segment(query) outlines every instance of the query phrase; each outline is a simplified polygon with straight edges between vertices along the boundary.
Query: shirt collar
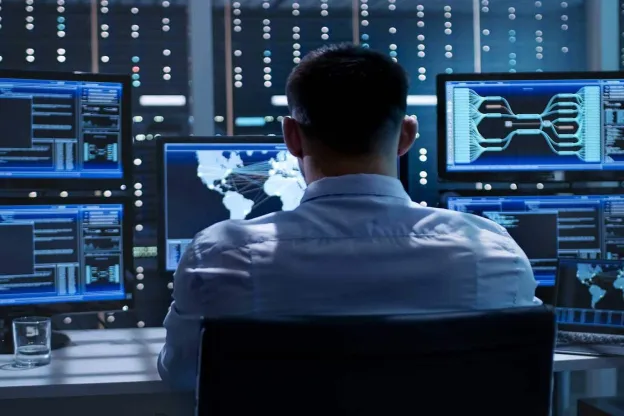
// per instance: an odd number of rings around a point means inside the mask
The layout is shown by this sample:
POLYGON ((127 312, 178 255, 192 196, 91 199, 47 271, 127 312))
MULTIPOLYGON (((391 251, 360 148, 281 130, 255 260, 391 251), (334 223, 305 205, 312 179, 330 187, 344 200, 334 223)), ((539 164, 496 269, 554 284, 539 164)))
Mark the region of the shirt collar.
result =
POLYGON ((411 201, 410 197, 405 191, 402 184, 398 179, 388 176, 372 174, 354 174, 340 176, 323 178, 309 184, 300 203, 327 196, 346 195, 362 195, 392 197, 401 199, 411 201))

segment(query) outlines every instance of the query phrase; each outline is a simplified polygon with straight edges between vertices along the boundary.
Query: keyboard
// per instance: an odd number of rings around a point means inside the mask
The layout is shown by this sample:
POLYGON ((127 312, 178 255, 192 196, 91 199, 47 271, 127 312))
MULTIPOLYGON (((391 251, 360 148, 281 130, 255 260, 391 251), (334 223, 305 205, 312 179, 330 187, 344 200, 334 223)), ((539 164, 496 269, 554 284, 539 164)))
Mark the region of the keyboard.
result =
POLYGON ((624 336, 622 335, 601 334, 595 333, 586 333, 563 331, 558 331, 557 336, 556 345, 599 345, 617 345, 624 346, 624 336))
POLYGON ((608 356, 624 356, 624 336, 618 335, 573 332, 563 331, 558 331, 555 352, 573 354, 588 355, 597 356, 595 355, 608 356))

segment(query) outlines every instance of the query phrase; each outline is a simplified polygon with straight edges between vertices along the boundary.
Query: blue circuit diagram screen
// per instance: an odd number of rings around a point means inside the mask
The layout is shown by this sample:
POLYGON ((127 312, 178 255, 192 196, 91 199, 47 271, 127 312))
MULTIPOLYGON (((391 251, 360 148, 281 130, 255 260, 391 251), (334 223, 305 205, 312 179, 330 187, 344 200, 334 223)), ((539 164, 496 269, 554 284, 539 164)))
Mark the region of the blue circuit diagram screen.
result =
POLYGON ((624 79, 593 80, 530 80, 488 81, 454 81, 446 83, 446 171, 465 172, 506 171, 559 171, 590 170, 595 171, 624 169, 624 79))
POLYGON ((580 327, 605 330, 624 327, 624 261, 610 262, 606 261, 588 262, 565 261, 560 264, 558 276, 559 281, 557 290, 556 315, 558 324, 571 325, 580 327))
POLYGON ((306 187, 297 159, 290 154, 283 143, 164 143, 164 184, 163 197, 166 271, 175 271, 184 251, 198 232, 216 223, 229 219, 250 219, 278 211, 290 211, 298 206, 306 187))
POLYGON ((604 259, 611 260, 624 259, 624 196, 611 195, 607 196, 569 196, 484 197, 453 197, 448 199, 448 209, 478 215, 489 219, 505 227, 518 244, 525 252, 531 263, 538 284, 545 286, 554 285, 558 259, 604 259))
POLYGON ((58 205, 0 206, 0 241, 5 242, 0 253, 0 306, 121 300, 126 299, 123 276, 123 206, 115 204, 105 205, 58 205))
POLYGON ((122 101, 123 87, 121 83, 110 83, 75 81, 8 79, 0 77, 0 178, 57 179, 88 178, 95 179, 114 179, 123 177, 123 168, 121 160, 122 142, 122 101))

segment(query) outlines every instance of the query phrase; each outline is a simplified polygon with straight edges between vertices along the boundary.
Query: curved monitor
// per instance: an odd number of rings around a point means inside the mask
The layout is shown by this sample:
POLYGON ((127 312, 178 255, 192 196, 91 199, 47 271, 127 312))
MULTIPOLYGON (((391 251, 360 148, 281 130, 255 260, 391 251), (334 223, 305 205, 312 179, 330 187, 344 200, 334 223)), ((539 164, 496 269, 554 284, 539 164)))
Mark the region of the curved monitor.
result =
POLYGON ((25 200, 0 205, 0 241, 6 242, 0 251, 0 308, 16 308, 28 310, 42 310, 54 313, 109 310, 121 309, 132 302, 132 293, 130 280, 132 267, 132 219, 128 204, 112 199, 105 202, 60 204, 56 201, 25 200))
POLYGON ((159 229, 159 254, 162 269, 171 272, 175 271, 186 246, 190 243, 198 232, 218 222, 229 219, 250 219, 281 210, 293 210, 298 206, 306 186, 297 161, 287 150, 280 136, 217 136, 202 138, 198 137, 163 139, 161 146, 160 164, 161 196, 161 225, 159 229))
POLYGON ((131 120, 130 77, 119 75, 17 71, 4 71, 0 72, 0 179, 7 188, 41 189, 51 186, 61 186, 66 189, 84 188, 85 183, 101 185, 120 185, 131 169, 131 120))
POLYGON ((624 74, 616 72, 602 73, 524 73, 439 75, 437 80, 439 176, 443 179, 458 181, 564 181, 617 180, 624 168, 624 74))

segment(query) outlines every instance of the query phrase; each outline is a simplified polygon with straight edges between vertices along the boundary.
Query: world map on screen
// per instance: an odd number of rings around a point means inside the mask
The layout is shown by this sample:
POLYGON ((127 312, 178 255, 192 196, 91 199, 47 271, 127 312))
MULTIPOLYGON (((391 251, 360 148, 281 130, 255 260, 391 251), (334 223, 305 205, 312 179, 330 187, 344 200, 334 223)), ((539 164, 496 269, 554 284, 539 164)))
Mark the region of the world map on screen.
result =
POLYGON ((619 269, 615 272, 615 276, 611 277, 608 280, 600 278, 609 271, 604 270, 600 265, 586 264, 581 263, 577 265, 577 270, 576 277, 581 284, 586 286, 587 290, 591 296, 591 308, 593 309, 597 307, 599 303, 609 291, 616 290, 620 292, 620 296, 624 296, 624 270, 619 269))
POLYGON ((298 164, 298 160, 287 151, 249 150, 236 151, 228 150, 202 150, 196 152, 197 160, 197 175, 208 190, 216 192, 223 196, 222 203, 229 212, 229 219, 245 219, 256 208, 264 203, 272 197, 279 197, 282 203, 282 210, 287 211, 295 209, 299 204, 305 190, 306 186, 298 164))

